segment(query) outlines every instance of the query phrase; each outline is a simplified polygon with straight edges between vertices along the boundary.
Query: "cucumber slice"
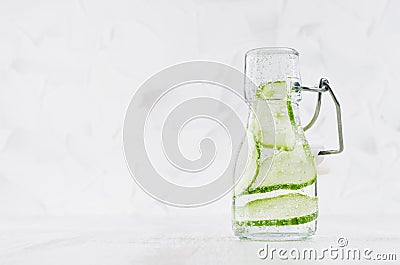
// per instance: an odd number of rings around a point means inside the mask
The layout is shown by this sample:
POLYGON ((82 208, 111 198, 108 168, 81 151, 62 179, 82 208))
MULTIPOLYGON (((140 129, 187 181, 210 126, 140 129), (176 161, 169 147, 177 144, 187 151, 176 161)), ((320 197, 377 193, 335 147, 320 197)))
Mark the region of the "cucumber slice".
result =
MULTIPOLYGON (((243 189, 242 194, 247 194, 262 193, 280 189, 293 190, 297 190, 312 184, 316 181, 316 170, 313 157, 309 149, 308 144, 302 134, 297 133, 298 130, 290 100, 260 100, 254 102, 253 108, 254 112, 251 113, 249 128, 251 132, 256 138, 256 142, 259 142, 264 148, 271 149, 275 148, 279 150, 272 159, 271 157, 259 162, 259 168, 256 173, 255 180, 252 180, 247 189, 243 189)), ((286 90, 286 82, 281 81, 274 83, 269 83, 264 86, 262 91, 271 96, 273 91, 277 91, 278 95, 283 95, 283 91, 286 90)), ((263 149, 263 156, 267 153, 267 149, 263 149)))
POLYGON ((290 193, 288 194, 282 195, 270 198, 266 198, 254 200, 247 203, 244 206, 235 208, 237 218, 236 223, 237 225, 260 226, 270 226, 293 225, 306 223, 316 219, 318 214, 318 202, 316 197, 312 197, 297 193, 290 193))
POLYGON ((276 81, 278 82, 269 83, 262 85, 256 94, 258 99, 254 102, 253 109, 255 113, 252 113, 250 120, 250 127, 253 134, 257 136, 262 145, 267 148, 276 148, 279 150, 292 150, 295 143, 295 131, 293 127, 295 123, 291 102, 288 98, 288 93, 287 86, 285 81, 276 81))
POLYGON ((304 144, 302 145, 298 145, 291 151, 280 151, 271 158, 270 157, 261 162, 259 172, 256 181, 254 181, 251 187, 247 190, 249 194, 262 193, 280 189, 297 190, 312 184, 316 181, 316 167, 311 153, 309 150, 308 145, 304 144))
POLYGON ((245 193, 248 193, 249 187, 253 184, 257 177, 259 172, 260 164, 261 147, 253 135, 249 134, 248 137, 248 142, 249 146, 247 151, 243 148, 241 148, 236 165, 235 172, 235 177, 234 196, 245 193))
POLYGON ((318 218, 318 212, 316 212, 309 215, 285 219, 280 219, 264 220, 244 221, 236 221, 235 224, 239 226, 280 226, 295 225, 304 224, 310 222, 318 218))
POLYGON ((251 113, 249 128, 265 148, 273 148, 275 147, 279 150, 292 150, 295 143, 295 133, 293 128, 291 115, 289 115, 288 109, 289 101, 256 101, 253 108, 255 113, 251 113))
POLYGON ((290 93, 290 89, 287 85, 286 81, 277 81, 273 82, 269 82, 265 84, 260 85, 259 89, 256 91, 256 95, 258 98, 265 99, 285 99, 287 98, 289 93, 290 93))

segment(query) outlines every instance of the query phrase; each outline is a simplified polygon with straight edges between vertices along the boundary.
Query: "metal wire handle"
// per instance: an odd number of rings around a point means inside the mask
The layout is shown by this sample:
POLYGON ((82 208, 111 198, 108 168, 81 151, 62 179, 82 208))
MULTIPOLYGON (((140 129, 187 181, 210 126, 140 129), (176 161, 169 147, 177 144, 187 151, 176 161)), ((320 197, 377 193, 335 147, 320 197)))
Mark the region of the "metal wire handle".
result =
POLYGON ((318 87, 308 87, 302 86, 301 87, 299 83, 295 83, 293 88, 298 91, 302 91, 316 92, 318 93, 316 106, 315 109, 314 114, 310 121, 303 129, 306 131, 312 127, 316 121, 319 115, 321 107, 322 97, 322 93, 329 91, 331 97, 335 105, 336 111, 337 124, 338 140, 339 147, 335 150, 324 150, 319 152, 318 155, 323 155, 338 154, 344 151, 343 134, 341 114, 341 108, 339 103, 331 88, 327 79, 321 77, 318 87))

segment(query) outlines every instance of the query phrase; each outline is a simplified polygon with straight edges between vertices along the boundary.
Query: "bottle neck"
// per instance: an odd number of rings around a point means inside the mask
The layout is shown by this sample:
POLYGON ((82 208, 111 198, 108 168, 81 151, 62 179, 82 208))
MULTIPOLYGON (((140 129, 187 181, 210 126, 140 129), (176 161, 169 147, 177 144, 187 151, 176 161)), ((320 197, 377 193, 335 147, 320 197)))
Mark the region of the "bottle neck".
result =
POLYGON ((300 82, 300 76, 298 64, 299 59, 297 50, 289 48, 282 48, 276 47, 274 48, 261 48, 252 50, 246 53, 245 62, 245 73, 246 77, 245 82, 245 95, 248 100, 252 100, 256 95, 259 88, 264 85, 278 83, 283 81, 289 84, 296 81, 300 82))

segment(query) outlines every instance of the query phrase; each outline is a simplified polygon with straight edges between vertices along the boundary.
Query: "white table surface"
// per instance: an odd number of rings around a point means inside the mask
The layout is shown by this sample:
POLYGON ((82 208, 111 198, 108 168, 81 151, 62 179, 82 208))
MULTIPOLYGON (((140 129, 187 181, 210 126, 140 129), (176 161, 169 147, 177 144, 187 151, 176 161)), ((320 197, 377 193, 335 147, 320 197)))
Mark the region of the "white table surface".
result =
MULTIPOLYGON (((260 248, 265 246, 265 242, 240 241, 235 238, 231 232, 229 216, 176 217, 161 218, 147 218, 134 216, 114 217, 102 217, 67 217, 3 218, 0 222, 0 265, 49 264, 94 264, 98 265, 105 264, 258 264, 284 263, 281 260, 262 260, 258 258, 257 252, 260 248)), ((376 253, 396 253, 398 261, 386 262, 392 264, 398 264, 400 257, 400 235, 398 227, 399 217, 387 217, 379 219, 365 217, 332 217, 320 216, 319 221, 319 226, 317 234, 309 240, 296 242, 268 242, 269 247, 300 248, 313 247, 319 250, 331 246, 337 246, 337 239, 345 236, 349 243, 348 247, 361 248, 370 248, 376 253)), ((341 264, 341 261, 320 260, 318 264, 341 264)), ((345 262, 347 263, 364 264, 376 264, 371 261, 345 262)), ((296 263, 300 261, 289 261, 285 263, 296 263)), ((300 263, 309 264, 309 260, 300 263)))

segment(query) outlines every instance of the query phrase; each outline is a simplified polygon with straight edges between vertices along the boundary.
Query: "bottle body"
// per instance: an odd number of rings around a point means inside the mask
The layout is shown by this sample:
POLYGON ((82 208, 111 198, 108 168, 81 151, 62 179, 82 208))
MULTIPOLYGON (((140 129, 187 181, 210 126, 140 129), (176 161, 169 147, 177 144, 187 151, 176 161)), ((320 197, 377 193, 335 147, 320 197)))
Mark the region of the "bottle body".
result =
POLYGON ((298 110, 299 94, 292 89, 294 83, 300 83, 300 78, 297 67, 298 55, 296 51, 289 49, 261 49, 250 51, 246 56, 246 74, 256 86, 256 91, 245 91, 250 108, 247 130, 247 139, 248 147, 245 152, 240 152, 237 164, 241 164, 245 161, 246 166, 234 173, 238 179, 234 189, 232 210, 233 214, 233 229, 236 237, 261 240, 295 240, 309 237, 315 233, 318 213, 318 206, 316 182, 316 170, 314 159, 300 123, 298 110))

